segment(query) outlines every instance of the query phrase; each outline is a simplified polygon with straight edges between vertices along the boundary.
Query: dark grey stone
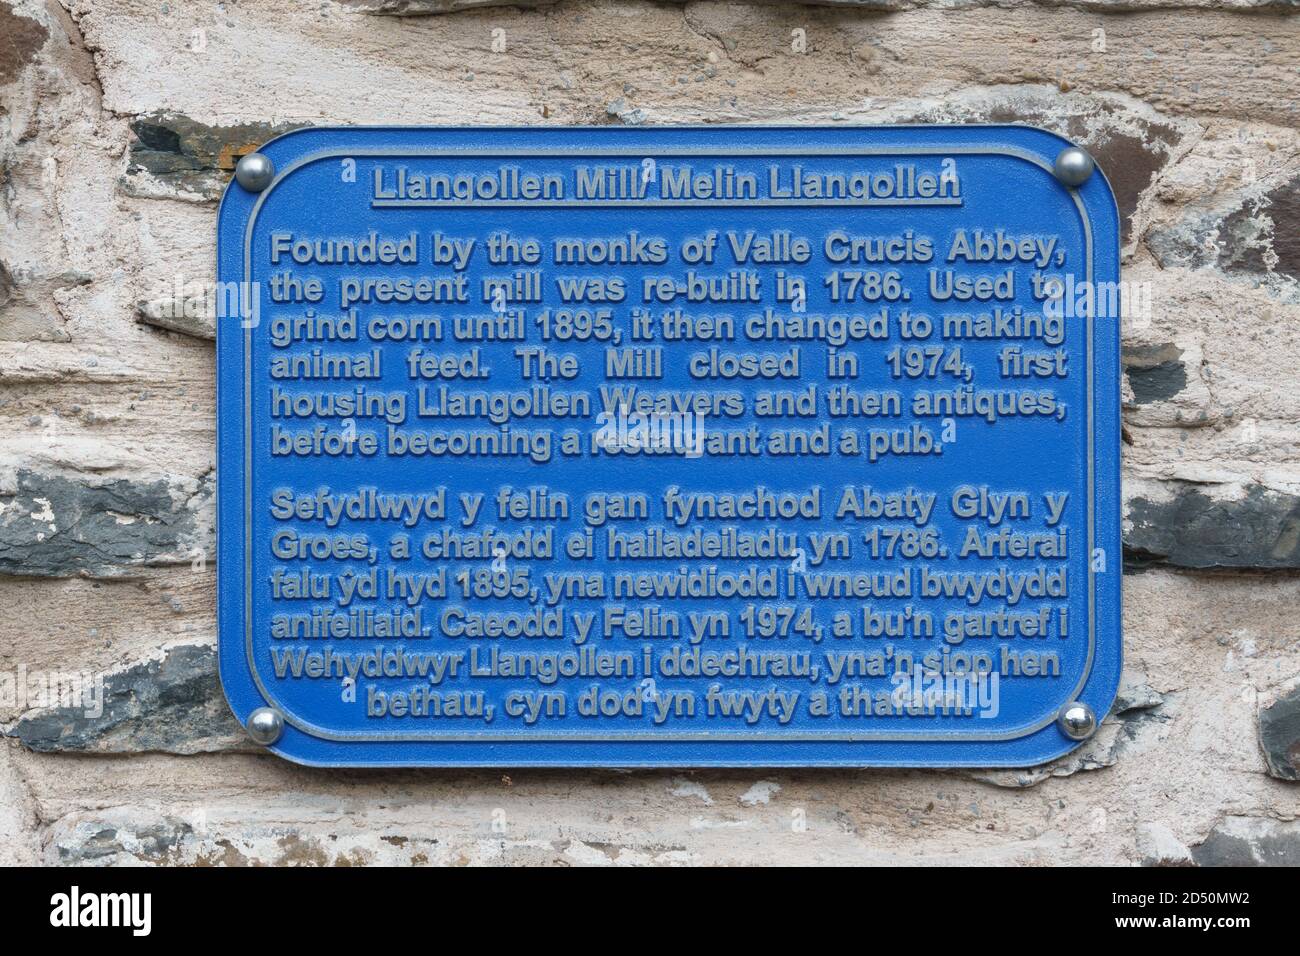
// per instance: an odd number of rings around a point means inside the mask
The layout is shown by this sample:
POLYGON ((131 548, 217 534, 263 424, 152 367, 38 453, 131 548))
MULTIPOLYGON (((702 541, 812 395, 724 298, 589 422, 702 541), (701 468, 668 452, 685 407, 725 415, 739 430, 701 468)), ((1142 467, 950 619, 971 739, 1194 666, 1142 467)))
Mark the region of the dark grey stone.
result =
POLYGON ((1174 498, 1159 502, 1141 498, 1130 499, 1127 512, 1132 527, 1124 535, 1125 563, 1134 568, 1157 564, 1197 569, 1227 568, 1300 569, 1300 498, 1252 485, 1244 497, 1236 499, 1213 499, 1193 483, 1172 483, 1174 498))
POLYGON ((1300 821, 1283 822, 1265 818, 1243 817, 1229 817, 1215 826, 1203 842, 1191 848, 1192 858, 1199 866, 1300 866, 1300 821))
POLYGON ((160 190, 193 194, 206 199, 219 198, 240 157, 256 150, 267 141, 280 134, 305 125, 252 123, 229 126, 209 126, 177 114, 158 113, 140 117, 130 124, 133 135, 129 148, 129 162, 121 185, 132 195, 155 196, 160 190))
POLYGON ((119 479, 96 485, 19 469, 14 492, 0 493, 0 574, 51 577, 85 574, 108 577, 122 575, 130 566, 186 563, 211 551, 213 473, 204 474, 195 490, 161 479, 148 482, 119 479))
POLYGON ((101 707, 58 706, 21 717, 7 732, 30 750, 42 752, 120 753, 153 752, 188 754, 248 747, 247 737, 229 709, 219 684, 215 649, 206 645, 181 645, 168 648, 161 659, 142 662, 103 676, 101 707), (87 710, 100 710, 96 716, 87 716, 87 710))
POLYGON ((1188 382, 1185 365, 1181 360, 1182 351, 1171 343, 1158 346, 1138 347, 1126 347, 1123 351, 1123 363, 1134 397, 1134 402, 1140 405, 1169 399, 1183 390, 1188 382))
POLYGON ((104 827, 87 835, 75 848, 60 846, 58 849, 60 860, 67 863, 86 861, 87 862, 102 860, 116 855, 122 848, 118 838, 118 830, 112 827, 104 827))
POLYGON ((138 862, 162 864, 169 862, 182 845, 194 836, 193 826, 184 820, 169 817, 138 830, 124 832, 118 827, 106 824, 101 826, 85 826, 57 841, 55 847, 59 863, 63 865, 103 865, 115 863, 119 855, 126 854, 138 862))
POLYGON ((1258 734, 1270 775, 1279 779, 1291 781, 1300 780, 1300 685, 1289 692, 1279 697, 1269 706, 1261 708, 1258 718, 1258 734))

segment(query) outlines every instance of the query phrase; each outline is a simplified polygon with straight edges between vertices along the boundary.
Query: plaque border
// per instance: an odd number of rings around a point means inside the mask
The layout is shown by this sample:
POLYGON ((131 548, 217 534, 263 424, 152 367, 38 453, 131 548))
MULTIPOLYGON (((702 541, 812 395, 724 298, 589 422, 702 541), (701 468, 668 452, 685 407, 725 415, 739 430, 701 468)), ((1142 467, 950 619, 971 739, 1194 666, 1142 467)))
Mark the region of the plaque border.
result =
MULTIPOLYGON (((673 732, 633 731, 614 733, 523 733, 513 730, 471 733, 332 731, 298 717, 271 694, 258 671, 253 650, 252 509, 252 326, 243 328, 243 455, 244 659, 254 685, 267 704, 280 711, 286 724, 309 736, 331 742, 424 743, 496 743, 500 744, 697 742, 702 743, 978 743, 1014 741, 1034 735, 1056 721, 1060 706, 1078 699, 1090 680, 1096 654, 1096 576, 1091 558, 1095 548, 1095 306, 1090 301, 1086 317, 1087 491, 1088 647, 1081 675, 1066 699, 1038 721, 999 733, 978 734, 960 730, 907 732, 901 731, 754 732, 749 730, 673 732)), ((676 156, 734 157, 791 156, 920 156, 986 155, 1007 157, 1030 163, 1056 182, 1053 167, 1039 154, 1017 147, 972 146, 820 147, 743 146, 731 148, 653 144, 644 148, 601 146, 587 150, 568 147, 512 149, 488 147, 337 149, 316 151, 287 164, 255 199, 244 230, 243 277, 246 289, 250 274, 253 231, 262 206, 278 184, 305 166, 328 159, 356 157, 387 157, 562 158, 676 156)), ((580 201, 547 201, 548 207, 708 207, 710 201, 670 203, 648 200, 580 201)), ((1093 230, 1086 205, 1077 190, 1068 190, 1083 229, 1086 281, 1092 285, 1094 272, 1093 230)), ((727 201, 727 206, 831 206, 904 205, 909 203, 848 204, 842 201, 774 200, 727 201)), ((383 129, 362 127, 307 127, 302 132, 383 129)), ((532 206, 537 202, 493 201, 493 207, 532 206)), ((485 204, 448 202, 439 205, 462 208, 485 204)), ((787 766, 817 766, 825 762, 804 760, 787 766)), ((1006 124, 977 125, 973 128, 1007 128, 1006 124)), ((937 128, 904 124, 901 128, 937 128)), ((754 766, 779 766, 755 761, 754 766)), ((902 766, 924 765, 903 761, 902 766)))

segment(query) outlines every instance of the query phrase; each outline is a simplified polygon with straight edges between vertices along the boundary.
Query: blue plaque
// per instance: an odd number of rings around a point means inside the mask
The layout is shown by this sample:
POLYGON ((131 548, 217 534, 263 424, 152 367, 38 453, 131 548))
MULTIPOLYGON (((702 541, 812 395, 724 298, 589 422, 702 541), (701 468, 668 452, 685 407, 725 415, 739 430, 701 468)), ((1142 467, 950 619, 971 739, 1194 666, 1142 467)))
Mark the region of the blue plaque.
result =
POLYGON ((1089 736, 1112 703, 1120 672, 1119 315, 1118 219, 1112 191, 1087 154, 1046 130, 1014 126, 855 128, 322 128, 289 132, 242 160, 220 206, 218 243, 219 615, 221 678, 232 709, 256 741, 297 763, 334 766, 1029 766, 1060 756, 1089 736))

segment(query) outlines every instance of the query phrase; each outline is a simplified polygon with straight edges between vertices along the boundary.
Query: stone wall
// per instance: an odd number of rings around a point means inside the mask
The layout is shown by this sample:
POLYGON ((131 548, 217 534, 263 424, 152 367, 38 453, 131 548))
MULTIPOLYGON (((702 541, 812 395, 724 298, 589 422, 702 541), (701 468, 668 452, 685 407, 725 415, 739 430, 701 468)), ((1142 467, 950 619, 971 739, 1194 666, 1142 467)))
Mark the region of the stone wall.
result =
POLYGON ((489 0, 229 0, 0 0, 0 691, 0 862, 437 863, 1300 863, 1300 190, 1300 7, 1286 0, 875 0, 819 4, 565 0, 501 7, 489 0), (333 772, 300 768, 254 750, 228 712, 215 677, 213 528, 214 372, 212 319, 186 297, 212 276, 216 201, 237 157, 277 131, 303 124, 632 124, 751 122, 813 123, 1028 122, 1065 133, 1092 151, 1116 188, 1124 222, 1124 279, 1150 284, 1152 310, 1125 325, 1125 682, 1114 710, 1090 744, 1054 765, 1017 772, 333 772), (103 675, 106 699, 96 718, 37 693, 51 675, 103 675))

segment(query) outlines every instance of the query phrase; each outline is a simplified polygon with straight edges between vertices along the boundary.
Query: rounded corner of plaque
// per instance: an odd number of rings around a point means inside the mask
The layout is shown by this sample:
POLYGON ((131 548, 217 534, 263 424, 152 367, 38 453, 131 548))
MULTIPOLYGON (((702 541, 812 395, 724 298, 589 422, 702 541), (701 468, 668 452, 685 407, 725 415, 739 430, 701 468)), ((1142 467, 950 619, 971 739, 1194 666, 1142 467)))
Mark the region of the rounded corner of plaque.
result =
POLYGON ((343 125, 307 125, 283 131, 263 142, 256 151, 271 159, 275 166, 275 176, 263 192, 268 193, 292 173, 319 159, 350 155, 350 151, 334 139, 335 135, 367 128, 343 125), (288 141, 309 136, 324 137, 323 143, 295 146, 288 141))
POLYGON ((228 655, 220 650, 219 641, 217 653, 218 684, 221 690, 222 697, 230 714, 241 727, 246 727, 249 716, 260 704, 250 707, 244 706, 239 703, 240 695, 236 692, 227 676, 228 655))
POLYGON ((253 205, 257 199, 257 194, 248 192, 237 182, 233 170, 221 192, 217 208, 218 240, 220 245, 220 235, 230 229, 234 229, 236 234, 241 233, 248 220, 253 205), (239 220, 236 224, 228 221, 230 216, 238 216, 239 220))
POLYGON ((233 202, 232 196, 236 198, 245 192, 236 181, 233 171, 231 173, 224 186, 218 204, 218 223, 222 221, 228 210, 228 206, 233 202))
POLYGON ((1100 217, 1105 216, 1109 230, 1115 237, 1116 256, 1118 255, 1120 223, 1118 205, 1114 190, 1101 163, 1091 151, 1059 134, 1052 133, 1053 138, 1060 144, 1060 150, 1055 155, 1044 155, 1045 171, 1059 184, 1063 191, 1074 195, 1082 213, 1087 217, 1092 233, 1099 236, 1103 234, 1093 227, 1100 217), (1085 158, 1086 171, 1074 171, 1077 181, 1070 178, 1072 171, 1061 169, 1062 161, 1077 153, 1085 158))
POLYGON ((1054 724, 1050 729, 1055 738, 1052 748, 1043 755, 1034 757, 1027 761, 1017 765, 1016 769, 1025 770, 1042 769, 1068 757, 1089 743, 1095 735, 1081 738, 1073 738, 1059 732, 1054 724))
POLYGON ((1121 682, 1122 658, 1122 644, 1117 650, 1117 658, 1113 678, 1095 694, 1088 694, 1082 695, 1083 699, 1087 699, 1094 709, 1097 716, 1098 726, 1111 713, 1119 696, 1121 682))
POLYGON ((252 743, 257 744, 259 749, 274 752, 296 762, 300 762, 282 751, 281 747, 290 729, 296 729, 308 736, 312 736, 271 693, 262 680, 251 658, 226 648, 219 638, 217 645, 217 675, 223 698, 230 713, 252 743), (273 712, 279 719, 279 728, 273 739, 264 742, 258 738, 252 726, 261 712, 273 712))
POLYGON ((1049 137, 1057 142, 1059 149, 1077 145, 1066 136, 1054 129, 1028 122, 1020 122, 1018 123, 996 124, 1002 128, 1008 128, 1032 131, 1033 133, 1049 137))
POLYGON ((1049 716, 1049 723, 1039 731, 1050 746, 1045 754, 1024 764, 1024 768, 1040 767, 1064 758, 1095 739, 1105 719, 1110 715, 1119 691, 1118 665, 1115 669, 1115 677, 1104 686, 1091 678, 1081 692, 1062 702, 1049 716))
MULTIPOLYGON (((277 153, 281 147, 287 140, 310 134, 330 131, 334 127, 310 125, 305 125, 282 131, 262 142, 255 152, 266 154, 270 148, 274 147, 277 153)), ((271 157, 288 166, 287 157, 271 157)))
MULTIPOLYGON (((315 769, 335 767, 341 765, 325 761, 311 760, 296 752, 295 748, 286 745, 286 740, 295 729, 287 726, 274 743, 267 745, 256 744, 256 749, 261 752, 267 753, 296 766, 315 769)), ((346 767, 350 764, 341 764, 346 767)))

